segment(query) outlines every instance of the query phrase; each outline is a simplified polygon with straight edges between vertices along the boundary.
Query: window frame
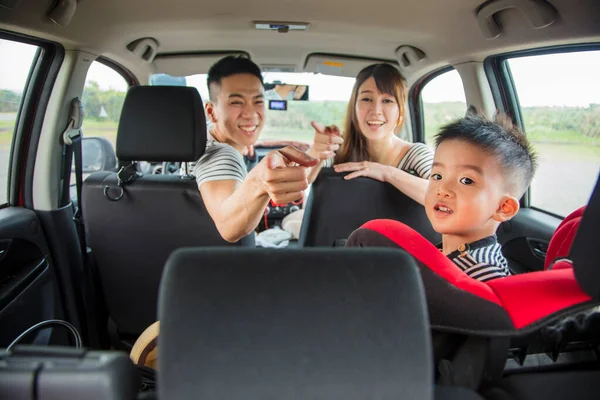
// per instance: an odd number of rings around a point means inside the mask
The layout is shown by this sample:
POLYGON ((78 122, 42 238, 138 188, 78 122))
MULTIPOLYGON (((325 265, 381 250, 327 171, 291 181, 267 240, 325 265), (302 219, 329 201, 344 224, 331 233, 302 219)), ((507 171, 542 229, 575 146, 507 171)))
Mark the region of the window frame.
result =
MULTIPOLYGON (((133 86, 139 86, 140 83, 136 76, 128 69, 120 64, 112 60, 105 57, 98 57, 92 62, 98 62, 112 69, 124 78, 130 89, 133 86)), ((87 79, 87 73, 86 76, 87 79)))
MULTIPOLYGON (((581 44, 569 44, 544 47, 503 53, 487 57, 484 61, 484 68, 492 93, 496 109, 506 113, 512 120, 516 124, 520 127, 527 136, 522 114, 521 107, 516 86, 509 65, 508 60, 522 57, 539 56, 553 54, 562 54, 589 51, 596 51, 600 50, 600 43, 583 43, 581 44)), ((536 207, 532 204, 531 193, 531 184, 519 202, 522 208, 528 208, 562 219, 563 217, 551 211, 536 207)))
MULTIPOLYGON (((125 82, 128 86, 126 92, 132 87, 140 84, 138 79, 131 71, 120 64, 114 61, 104 57, 98 57, 91 62, 85 77, 84 84, 80 95, 80 99, 83 99, 83 95, 85 90, 85 81, 87 81, 87 76, 93 63, 96 62, 111 69, 124 79, 125 82)), ((61 168, 61 178, 60 176, 61 187, 69 188, 72 184, 71 180, 72 170, 65 170, 61 168)), ((59 202, 60 206, 65 206, 68 204, 63 204, 63 191, 62 189, 58 192, 60 193, 59 202)), ((85 137, 85 130, 83 130, 83 137, 85 137)), ((64 157, 64 151, 63 154, 63 164, 65 162, 64 157)), ((69 199, 65 201, 71 201, 69 199)))
POLYGON ((59 43, 48 41, 22 34, 0 30, 0 38, 9 41, 37 46, 38 48, 31 65, 28 77, 26 81, 21 102, 17 114, 16 124, 10 149, 7 176, 7 193, 6 202, 0 203, 0 208, 15 206, 33 208, 33 179, 36 156, 44 118, 52 90, 64 58, 64 49, 59 43))
POLYGON ((425 143, 425 123, 424 110, 422 98, 422 90, 429 82, 447 72, 456 71, 455 67, 451 65, 448 65, 434 70, 420 78, 411 88, 409 91, 408 99, 409 111, 411 115, 411 126, 413 134, 413 141, 418 142, 425 143))

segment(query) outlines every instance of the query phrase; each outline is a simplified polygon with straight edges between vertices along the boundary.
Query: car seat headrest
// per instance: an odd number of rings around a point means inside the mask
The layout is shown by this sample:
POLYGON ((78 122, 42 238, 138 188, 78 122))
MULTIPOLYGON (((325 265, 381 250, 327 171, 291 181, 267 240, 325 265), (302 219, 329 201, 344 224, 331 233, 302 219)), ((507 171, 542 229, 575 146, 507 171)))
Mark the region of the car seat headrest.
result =
POLYGON ((270 398, 293 399, 324 398, 362 399, 374 397, 428 399, 432 397, 433 370, 430 338, 422 284, 414 260, 402 251, 386 249, 241 249, 237 250, 196 248, 176 250, 167 261, 161 285, 159 300, 160 335, 158 365, 159 397, 171 399, 195 398, 260 399, 270 398))
POLYGON ((201 98, 196 88, 190 87, 162 86, 135 86, 130 88, 126 96, 119 123, 116 146, 117 158, 122 161, 181 162, 189 162, 198 160, 205 150, 207 137, 205 115, 201 98))

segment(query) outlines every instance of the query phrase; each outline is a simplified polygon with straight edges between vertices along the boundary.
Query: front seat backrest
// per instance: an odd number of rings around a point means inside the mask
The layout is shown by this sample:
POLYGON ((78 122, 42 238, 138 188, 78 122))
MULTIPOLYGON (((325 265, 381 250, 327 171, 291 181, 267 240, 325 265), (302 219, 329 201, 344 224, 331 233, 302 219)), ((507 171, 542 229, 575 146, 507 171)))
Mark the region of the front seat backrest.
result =
MULTIPOLYGON (((177 175, 150 175, 138 177, 124 188, 124 196, 118 201, 111 201, 104 194, 105 186, 116 192, 117 174, 113 172, 99 172, 91 175, 85 180, 82 193, 85 226, 89 245, 98 269, 109 315, 115 323, 119 332, 136 336, 156 320, 156 308, 159 283, 165 261, 173 250, 187 246, 222 246, 231 245, 222 239, 205 207, 194 179, 177 175)), ((117 139, 117 155, 121 163, 138 160, 160 162, 188 162, 198 160, 206 148, 206 128, 204 112, 200 95, 195 88, 183 87, 139 86, 131 88, 127 94, 120 120, 117 139)), ((253 237, 248 237, 236 244, 254 245, 253 237)))
POLYGON ((426 215, 424 207, 407 196, 390 184, 381 182, 368 178, 357 178, 350 180, 344 180, 342 174, 338 174, 331 168, 323 168, 315 182, 313 183, 307 203, 299 238, 299 245, 307 247, 319 246, 330 247, 338 240, 347 239, 352 232, 368 221, 376 219, 393 219, 407 224, 435 244, 441 242, 441 236, 434 231, 426 215))
POLYGON ((390 399, 431 399, 433 384, 432 358, 423 290, 419 275, 413 260, 405 252, 388 249, 243 249, 233 252, 222 249, 179 249, 168 259, 161 285, 159 304, 160 325, 158 368, 159 398, 176 400, 193 398, 220 399, 390 399))

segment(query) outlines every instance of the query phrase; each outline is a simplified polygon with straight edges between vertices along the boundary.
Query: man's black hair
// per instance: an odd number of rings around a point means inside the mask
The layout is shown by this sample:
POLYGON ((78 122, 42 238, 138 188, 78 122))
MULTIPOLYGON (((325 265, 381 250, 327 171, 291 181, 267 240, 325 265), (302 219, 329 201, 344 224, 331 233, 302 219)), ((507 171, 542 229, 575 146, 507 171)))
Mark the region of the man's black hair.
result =
POLYGON ((250 74, 256 76, 264 86, 263 78, 259 66, 249 59, 241 56, 228 56, 223 58, 211 66, 208 73, 207 82, 207 86, 209 90, 209 96, 211 101, 215 101, 217 97, 217 93, 214 93, 214 86, 220 86, 222 79, 233 75, 242 74, 250 74))
POLYGON ((469 112, 465 117, 445 125, 435 137, 436 148, 445 141, 455 139, 470 143, 495 156, 499 160, 507 186, 514 196, 520 198, 528 188, 530 184, 537 166, 537 157, 531 145, 521 130, 506 115, 498 113, 492 121, 484 116, 469 112))

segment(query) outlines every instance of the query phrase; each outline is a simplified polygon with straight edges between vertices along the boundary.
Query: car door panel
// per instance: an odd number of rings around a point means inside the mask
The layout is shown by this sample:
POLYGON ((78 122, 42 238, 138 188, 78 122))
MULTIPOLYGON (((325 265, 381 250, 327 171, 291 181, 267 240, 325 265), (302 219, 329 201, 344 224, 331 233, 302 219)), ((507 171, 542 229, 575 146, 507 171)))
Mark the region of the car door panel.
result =
POLYGON ((561 220, 558 218, 543 212, 529 208, 523 208, 519 212, 512 220, 501 224, 497 234, 499 242, 502 244, 502 250, 509 263, 511 270, 515 273, 519 273, 537 271, 543 270, 546 252, 551 238, 561 220))
MULTIPOLYGON (((5 347, 20 334, 28 328, 39 322, 50 319, 63 319, 64 315, 56 273, 51 261, 48 248, 40 222, 34 211, 21 208, 8 207, 0 210, 0 327, 0 347, 5 347)), ((52 342, 64 343, 65 336, 63 332, 40 331, 37 335, 27 338, 27 342, 46 344, 52 342)))

